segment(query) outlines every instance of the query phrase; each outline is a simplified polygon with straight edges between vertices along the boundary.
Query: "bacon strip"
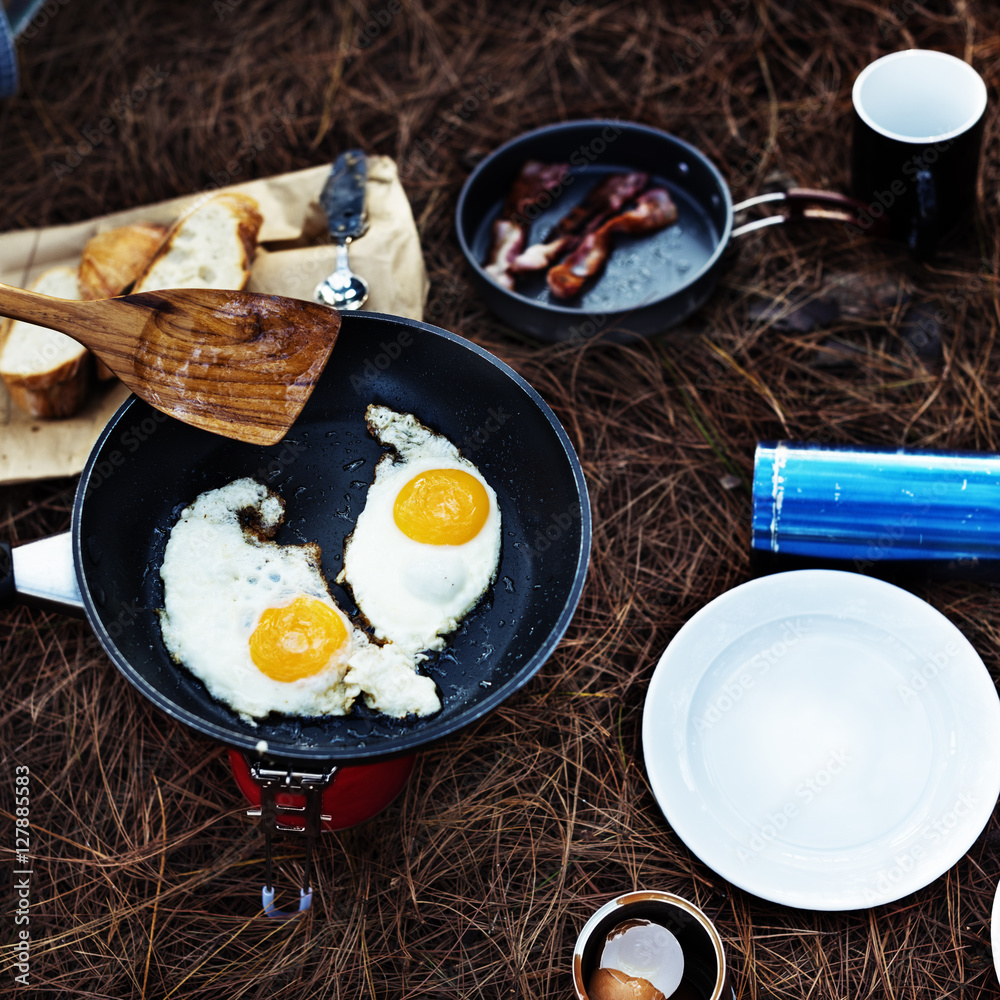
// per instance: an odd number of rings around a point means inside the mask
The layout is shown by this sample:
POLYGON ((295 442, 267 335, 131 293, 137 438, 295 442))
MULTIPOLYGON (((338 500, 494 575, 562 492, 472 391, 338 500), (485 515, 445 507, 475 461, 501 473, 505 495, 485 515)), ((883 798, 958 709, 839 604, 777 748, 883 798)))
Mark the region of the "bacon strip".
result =
POLYGON ((582 202, 569 212, 552 228, 545 241, 531 245, 511 261, 510 270, 514 275, 547 269, 563 255, 574 251, 586 235, 594 231, 640 193, 648 183, 649 175, 641 172, 610 175, 592 188, 582 202))
POLYGON ((524 217, 529 210, 539 204, 545 195, 563 184, 570 170, 567 163, 548 164, 533 160, 525 162, 512 188, 505 203, 502 216, 524 225, 527 220, 524 217))
POLYGON ((551 241, 555 238, 580 231, 588 221, 593 220, 587 227, 588 232, 594 230, 606 219, 618 212, 638 195, 649 184, 649 175, 643 171, 611 175, 591 189, 581 203, 564 216, 549 233, 545 240, 551 241))
POLYGON ((544 197, 562 184, 568 175, 569 169, 567 164, 548 164, 537 161, 527 161, 523 166, 505 202, 500 216, 494 223, 492 244, 489 256, 484 268, 493 280, 509 290, 514 290, 514 280, 511 265, 523 248, 526 237, 528 222, 526 216, 530 209, 540 204, 544 197))
POLYGON ((579 237, 566 235, 559 237, 550 242, 533 244, 525 249, 511 261, 509 269, 511 273, 516 274, 527 273, 542 270, 548 267, 565 253, 572 250, 579 242, 579 237))
POLYGON ((585 283, 603 269, 610 254, 614 234, 643 235, 659 231, 677 220, 677 209, 665 189, 657 188, 640 195, 634 208, 614 217, 584 237, 579 246, 562 262, 549 270, 547 280, 552 294, 560 298, 569 298, 579 293, 585 283))
POLYGON ((493 224, 493 243, 490 256, 484 268, 487 274, 496 282, 509 290, 514 290, 514 279, 510 269, 512 262, 522 250, 525 237, 524 229, 518 224, 499 217, 493 224))

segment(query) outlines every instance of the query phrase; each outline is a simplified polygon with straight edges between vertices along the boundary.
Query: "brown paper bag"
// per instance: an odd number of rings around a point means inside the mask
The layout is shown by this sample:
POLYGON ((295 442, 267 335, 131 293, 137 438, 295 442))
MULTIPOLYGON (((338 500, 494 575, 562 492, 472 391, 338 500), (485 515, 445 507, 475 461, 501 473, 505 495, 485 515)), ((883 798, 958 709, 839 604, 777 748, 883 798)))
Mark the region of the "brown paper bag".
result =
MULTIPOLYGON (((315 286, 334 269, 336 249, 329 239, 325 215, 318 200, 331 166, 322 166, 191 195, 74 224, 0 234, 0 282, 25 288, 45 269, 59 265, 77 266, 85 243, 96 233, 122 225, 143 221, 170 224, 196 202, 223 190, 243 192, 257 200, 263 219, 257 253, 247 290, 311 299, 315 286)), ((385 157, 370 157, 366 201, 369 220, 368 232, 349 246, 351 268, 369 281, 371 288, 367 309, 421 320, 427 293, 427 280, 415 222, 393 160, 385 157)), ((0 380, 0 484, 78 474, 107 421, 130 393, 116 381, 98 388, 88 406, 72 418, 48 421, 31 418, 16 408, 0 380)))

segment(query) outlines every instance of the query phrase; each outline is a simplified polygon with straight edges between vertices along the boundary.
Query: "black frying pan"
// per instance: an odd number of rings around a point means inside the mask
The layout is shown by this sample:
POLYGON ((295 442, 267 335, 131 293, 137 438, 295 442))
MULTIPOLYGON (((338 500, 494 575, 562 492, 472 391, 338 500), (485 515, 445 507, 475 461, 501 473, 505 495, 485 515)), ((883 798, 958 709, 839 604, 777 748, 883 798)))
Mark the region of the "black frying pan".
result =
POLYGON ((839 222, 859 233, 858 202, 837 193, 799 189, 763 194, 734 206, 728 185, 715 165, 699 149, 661 130, 633 122, 603 119, 566 122, 545 126, 512 139, 482 160, 464 183, 456 209, 456 233, 477 290, 490 309, 511 326, 545 341, 626 341, 655 334, 683 321, 706 302, 718 282, 729 240, 763 226, 794 219, 808 218, 839 222), (542 274, 521 277, 510 291, 489 277, 483 265, 489 258, 494 223, 523 164, 529 160, 568 164, 568 179, 529 213, 525 246, 544 240, 553 225, 609 174, 642 170, 650 175, 650 186, 666 186, 678 210, 678 222, 658 233, 640 237, 619 236, 604 272, 572 300, 552 296, 542 274), (760 205, 775 208, 778 214, 734 227, 734 215, 760 205))
MULTIPOLYGON (((115 414, 90 455, 76 494, 71 533, 76 576, 85 613, 107 653, 128 680, 163 711, 209 737, 251 753, 281 760, 368 761, 411 752, 482 717, 524 685, 552 652, 569 623, 583 587, 589 557, 590 510, 582 468, 567 435, 540 396, 510 368, 471 342, 426 324, 374 313, 346 313, 332 359, 303 413, 283 442, 267 448, 231 441, 166 418, 134 397, 115 414), (331 582, 341 567, 342 544, 364 504, 367 485, 382 449, 367 433, 363 413, 372 401, 410 412, 457 443, 495 488, 504 524, 498 580, 443 650, 423 665, 439 686, 444 708, 425 719, 394 720, 358 705, 350 716, 299 720, 272 716, 253 727, 210 696, 200 682, 170 659, 161 640, 156 611, 163 604, 159 569, 171 524, 196 495, 242 476, 253 475, 284 496, 287 516, 277 541, 320 543, 324 573, 331 582)), ((348 596, 332 584, 346 611, 354 608, 348 596)), ((13 575, 19 575, 16 548, 13 575)))

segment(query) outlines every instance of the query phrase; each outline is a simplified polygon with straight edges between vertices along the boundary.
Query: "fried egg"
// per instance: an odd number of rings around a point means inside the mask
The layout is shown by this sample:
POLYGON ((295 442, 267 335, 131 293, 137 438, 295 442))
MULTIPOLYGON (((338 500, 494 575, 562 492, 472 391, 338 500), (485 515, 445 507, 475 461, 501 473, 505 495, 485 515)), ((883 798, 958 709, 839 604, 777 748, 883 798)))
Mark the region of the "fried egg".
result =
POLYGON ((439 650, 496 577, 501 543, 501 523, 496 494, 476 467, 448 439, 424 426, 413 416, 373 404, 365 410, 369 431, 389 451, 378 461, 364 507, 345 545, 343 569, 337 580, 349 586, 360 610, 377 636, 409 651, 439 650))
POLYGON ((319 545, 280 545, 272 540, 285 515, 282 498, 251 478, 244 478, 198 496, 182 513, 170 533, 160 571, 164 586, 164 607, 160 613, 161 632, 169 654, 202 681, 211 694, 250 721, 275 713, 300 716, 345 715, 361 693, 369 706, 392 716, 425 715, 439 710, 440 703, 433 680, 415 672, 421 658, 390 644, 379 646, 351 622, 333 599, 320 569, 319 545))

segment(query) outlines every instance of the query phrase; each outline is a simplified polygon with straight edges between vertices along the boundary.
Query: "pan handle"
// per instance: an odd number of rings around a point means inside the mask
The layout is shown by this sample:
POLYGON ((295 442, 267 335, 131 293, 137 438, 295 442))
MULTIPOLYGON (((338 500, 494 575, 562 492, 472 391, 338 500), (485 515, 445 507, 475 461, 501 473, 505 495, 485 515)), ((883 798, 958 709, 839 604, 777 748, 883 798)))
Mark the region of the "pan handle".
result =
POLYGON ((0 543, 0 607, 9 607, 18 602, 58 611, 76 617, 86 617, 82 596, 76 576, 71 533, 67 532, 13 547, 7 542, 0 543))
POLYGON ((738 237, 765 227, 801 220, 838 222, 853 228, 858 236, 864 232, 876 237, 884 237, 888 230, 888 220, 884 213, 877 220, 869 212, 869 207, 854 199, 836 192, 799 188, 794 188, 784 191, 771 192, 747 199, 733 207, 734 214, 761 205, 774 205, 780 208, 781 213, 745 223, 733 229, 730 236, 738 237))
POLYGON ((12 547, 8 542, 0 541, 0 608, 6 608, 11 606, 15 603, 17 593, 14 581, 12 547))

